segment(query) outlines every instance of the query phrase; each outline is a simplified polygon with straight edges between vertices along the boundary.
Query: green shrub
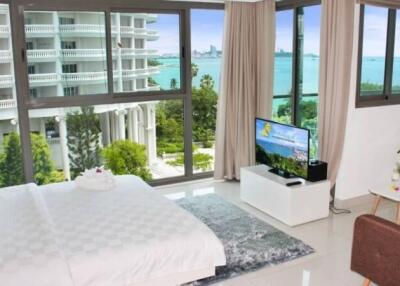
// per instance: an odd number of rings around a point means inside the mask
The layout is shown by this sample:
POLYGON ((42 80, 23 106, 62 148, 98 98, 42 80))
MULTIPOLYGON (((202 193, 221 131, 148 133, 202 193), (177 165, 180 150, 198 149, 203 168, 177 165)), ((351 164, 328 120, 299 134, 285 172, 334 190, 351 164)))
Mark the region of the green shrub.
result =
MULTIPOLYGON (((212 162, 213 158, 211 155, 203 153, 194 153, 193 156, 193 165, 195 169, 199 169, 204 172, 210 170, 212 166, 212 162)), ((174 160, 167 161, 167 165, 168 164, 172 166, 183 166, 184 164, 184 154, 180 153, 176 159, 174 160)))
POLYGON ((147 159, 145 146, 128 140, 120 140, 114 142, 107 147, 102 150, 102 154, 104 158, 104 164, 106 168, 111 170, 115 175, 119 175, 130 174, 138 176, 147 181, 152 179, 152 176, 148 167, 147 166, 147 159))

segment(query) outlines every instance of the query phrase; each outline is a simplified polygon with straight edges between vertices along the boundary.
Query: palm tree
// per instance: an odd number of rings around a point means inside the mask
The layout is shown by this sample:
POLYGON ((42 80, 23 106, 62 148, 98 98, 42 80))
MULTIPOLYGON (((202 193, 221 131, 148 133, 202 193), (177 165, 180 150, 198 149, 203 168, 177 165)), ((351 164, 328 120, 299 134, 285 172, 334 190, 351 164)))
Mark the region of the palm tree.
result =
POLYGON ((177 80, 174 78, 172 78, 170 82, 170 86, 171 90, 175 90, 178 89, 177 86, 177 80))
POLYGON ((206 74, 202 76, 200 83, 200 87, 203 88, 208 89, 212 89, 214 86, 214 81, 210 74, 206 74))
POLYGON ((194 63, 191 63, 191 72, 192 78, 196 77, 198 73, 199 69, 198 65, 194 63))

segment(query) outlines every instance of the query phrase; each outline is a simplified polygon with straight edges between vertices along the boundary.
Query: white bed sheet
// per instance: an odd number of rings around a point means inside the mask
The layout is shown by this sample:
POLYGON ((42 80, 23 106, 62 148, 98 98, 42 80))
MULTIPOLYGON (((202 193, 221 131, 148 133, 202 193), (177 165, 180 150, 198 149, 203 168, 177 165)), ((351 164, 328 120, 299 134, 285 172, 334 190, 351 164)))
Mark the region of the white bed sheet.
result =
POLYGON ((151 187, 139 178, 134 176, 116 176, 116 189, 109 191, 90 191, 76 188, 74 182, 54 184, 38 187, 36 191, 43 199, 57 245, 62 251, 62 255, 65 259, 75 285, 130 285, 148 280, 171 276, 175 274, 215 267, 226 264, 223 245, 210 229, 190 214, 159 194, 153 191, 151 187))
POLYGON ((69 286, 74 285, 72 281, 69 269, 63 256, 58 247, 46 214, 39 199, 39 201, 33 195, 33 190, 37 189, 36 184, 30 184, 13 187, 0 189, 0 285, 15 286, 27 285, 34 286, 69 286))

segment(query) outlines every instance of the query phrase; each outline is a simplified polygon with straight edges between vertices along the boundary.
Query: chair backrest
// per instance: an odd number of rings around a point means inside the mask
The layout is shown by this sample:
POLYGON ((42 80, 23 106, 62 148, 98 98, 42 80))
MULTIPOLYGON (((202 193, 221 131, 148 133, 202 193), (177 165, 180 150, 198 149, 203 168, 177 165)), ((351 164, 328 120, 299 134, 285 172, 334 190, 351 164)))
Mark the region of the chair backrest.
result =
POLYGON ((400 285, 400 226, 394 223, 372 215, 362 215, 355 220, 351 262, 351 269, 381 286, 396 286, 400 285))

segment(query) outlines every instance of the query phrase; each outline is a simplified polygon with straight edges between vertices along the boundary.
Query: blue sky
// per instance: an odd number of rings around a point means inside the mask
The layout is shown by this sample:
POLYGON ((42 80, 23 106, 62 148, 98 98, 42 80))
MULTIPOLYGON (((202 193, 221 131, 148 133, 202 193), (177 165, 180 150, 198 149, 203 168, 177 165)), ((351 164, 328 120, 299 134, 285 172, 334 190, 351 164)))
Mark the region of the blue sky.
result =
MULTIPOLYGON (((224 20, 224 12, 221 10, 196 10, 192 10, 191 18, 192 32, 192 50, 203 51, 208 51, 211 45, 215 45, 219 51, 221 49, 222 43, 224 20)), ((157 30, 159 33, 159 39, 156 41, 148 41, 148 47, 159 50, 161 54, 170 53, 175 54, 179 53, 179 16, 176 14, 158 14, 157 22, 148 25, 148 29, 157 30)))
MULTIPOLYGON (((315 6, 311 6, 304 8, 304 52, 307 53, 319 54, 320 24, 320 6, 319 5, 315 6)), ((287 10, 285 11, 277 12, 276 19, 276 51, 282 49, 286 51, 292 51, 293 38, 293 10, 287 10)))

